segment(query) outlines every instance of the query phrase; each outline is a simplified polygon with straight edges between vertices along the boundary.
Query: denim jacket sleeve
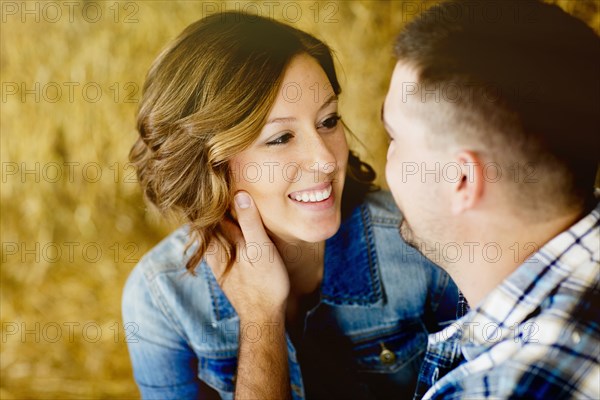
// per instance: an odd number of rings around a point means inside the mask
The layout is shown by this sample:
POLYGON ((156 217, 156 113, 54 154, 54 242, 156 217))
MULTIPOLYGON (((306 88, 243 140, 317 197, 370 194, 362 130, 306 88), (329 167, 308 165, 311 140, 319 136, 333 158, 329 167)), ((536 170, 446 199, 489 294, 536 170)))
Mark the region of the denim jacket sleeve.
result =
POLYGON ((200 390, 201 384, 197 376, 198 362, 196 355, 187 342, 176 321, 171 316, 165 303, 161 301, 160 294, 151 289, 149 279, 143 268, 135 268, 131 274, 125 286, 122 302, 123 320, 129 334, 127 340, 136 382, 144 399, 193 399, 202 398, 200 390))

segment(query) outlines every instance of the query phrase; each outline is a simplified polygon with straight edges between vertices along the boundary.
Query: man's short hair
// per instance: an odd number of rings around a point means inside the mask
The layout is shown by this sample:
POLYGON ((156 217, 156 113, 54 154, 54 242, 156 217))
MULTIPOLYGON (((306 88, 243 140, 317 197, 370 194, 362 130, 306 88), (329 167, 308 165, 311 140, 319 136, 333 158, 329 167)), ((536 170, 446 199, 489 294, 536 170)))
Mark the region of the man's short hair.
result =
MULTIPOLYGON (((537 185, 520 185, 521 201, 527 196, 527 204, 533 205, 549 195, 557 208, 581 206, 584 202, 593 202, 593 188, 600 155, 600 40, 596 33, 583 22, 569 15, 557 6, 531 0, 465 1, 451 0, 430 8, 408 24, 397 38, 395 52, 398 59, 414 67, 418 74, 422 100, 436 88, 452 109, 452 122, 471 128, 455 129, 450 139, 476 141, 490 149, 493 158, 519 160, 534 166, 540 179, 537 185), (461 139, 462 131, 477 131, 469 133, 461 139)), ((442 132, 432 140, 447 141, 442 132)))

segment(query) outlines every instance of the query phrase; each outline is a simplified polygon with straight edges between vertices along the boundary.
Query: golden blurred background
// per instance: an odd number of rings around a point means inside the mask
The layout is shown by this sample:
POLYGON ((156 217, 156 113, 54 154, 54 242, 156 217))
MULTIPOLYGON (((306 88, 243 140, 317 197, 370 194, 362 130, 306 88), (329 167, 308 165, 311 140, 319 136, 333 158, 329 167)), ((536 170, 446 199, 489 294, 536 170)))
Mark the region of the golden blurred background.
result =
MULTIPOLYGON (((1 306, 0 399, 65 398, 138 398, 126 348, 126 334, 120 319, 121 290, 129 272, 142 255, 174 227, 146 210, 133 170, 127 163, 127 153, 136 136, 134 118, 146 70, 161 48, 191 22, 218 11, 241 10, 275 18, 317 35, 336 50, 343 89, 340 112, 362 143, 351 141, 351 145, 376 169, 382 185, 387 138, 379 122, 379 113, 394 63, 390 44, 403 24, 436 1, 274 1, 270 2, 216 1, 2 1, 0 34, 2 98, 0 115, 2 180, 1 187, 1 306)), ((594 0, 558 1, 560 6, 589 23, 600 33, 599 2, 594 0)))

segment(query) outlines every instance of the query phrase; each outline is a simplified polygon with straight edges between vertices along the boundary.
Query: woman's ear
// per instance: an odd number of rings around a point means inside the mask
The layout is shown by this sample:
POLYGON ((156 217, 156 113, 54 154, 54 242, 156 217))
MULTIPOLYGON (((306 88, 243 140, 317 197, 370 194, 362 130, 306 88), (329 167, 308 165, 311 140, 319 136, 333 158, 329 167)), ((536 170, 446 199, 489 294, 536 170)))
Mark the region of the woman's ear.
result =
POLYGON ((484 166, 477 154, 471 151, 462 151, 456 155, 456 161, 459 166, 461 175, 454 187, 451 203, 451 211, 455 216, 475 207, 481 198, 484 192, 484 166))

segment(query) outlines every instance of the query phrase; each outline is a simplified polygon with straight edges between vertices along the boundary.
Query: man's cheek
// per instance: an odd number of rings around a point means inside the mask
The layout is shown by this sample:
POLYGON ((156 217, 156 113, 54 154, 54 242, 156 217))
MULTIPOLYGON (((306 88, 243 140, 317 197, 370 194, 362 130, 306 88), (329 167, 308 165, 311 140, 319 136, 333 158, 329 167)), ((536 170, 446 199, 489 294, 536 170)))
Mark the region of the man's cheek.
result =
POLYGON ((395 184, 396 184, 400 175, 400 172, 398 164, 394 158, 389 158, 386 163, 385 172, 386 179, 390 187, 395 184))
POLYGON ((387 161, 389 162, 393 159, 393 155, 395 147, 395 143, 393 141, 389 144, 386 156, 387 161))

